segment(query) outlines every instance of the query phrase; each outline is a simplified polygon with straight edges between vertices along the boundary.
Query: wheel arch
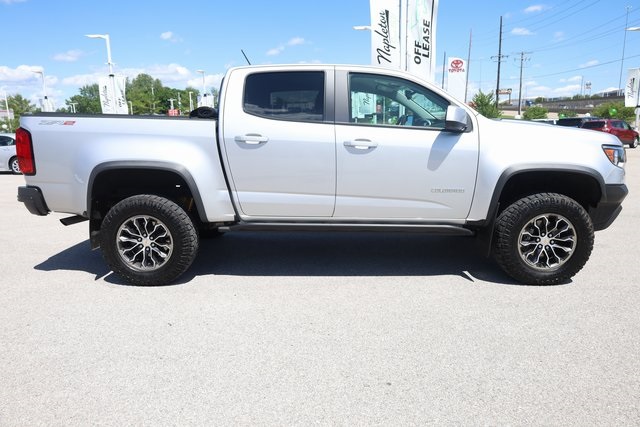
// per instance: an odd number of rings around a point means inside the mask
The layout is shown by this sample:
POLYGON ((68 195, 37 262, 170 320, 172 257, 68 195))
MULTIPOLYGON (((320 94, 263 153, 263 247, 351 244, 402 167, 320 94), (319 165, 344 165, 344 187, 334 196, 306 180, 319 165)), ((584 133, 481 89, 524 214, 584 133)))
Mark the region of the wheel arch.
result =
POLYGON ((151 161, 114 161, 104 163, 95 167, 90 175, 87 191, 87 215, 91 223, 90 227, 93 241, 93 234, 99 230, 101 222, 110 208, 121 200, 134 195, 143 194, 150 194, 164 197, 176 203, 195 219, 206 222, 206 216, 203 202, 196 183, 190 172, 181 164, 151 161))
POLYGON ((491 217, 495 217, 510 204, 521 198, 535 193, 550 192, 562 194, 572 198, 582 205, 586 210, 600 201, 605 191, 605 183, 601 175, 594 169, 582 166, 524 165, 526 166, 516 166, 506 169, 501 175, 497 182, 491 201, 491 217))
POLYGON ((587 212, 591 212, 590 207, 596 206, 605 193, 605 184, 601 175, 595 170, 589 167, 569 165, 561 165, 555 166, 530 164, 507 168, 500 176, 496 183, 488 210, 486 219, 470 226, 478 226, 478 235, 482 242, 482 246, 487 256, 490 255, 495 224, 497 218, 501 212, 514 202, 524 197, 538 193, 555 193, 562 194, 576 200, 587 212))

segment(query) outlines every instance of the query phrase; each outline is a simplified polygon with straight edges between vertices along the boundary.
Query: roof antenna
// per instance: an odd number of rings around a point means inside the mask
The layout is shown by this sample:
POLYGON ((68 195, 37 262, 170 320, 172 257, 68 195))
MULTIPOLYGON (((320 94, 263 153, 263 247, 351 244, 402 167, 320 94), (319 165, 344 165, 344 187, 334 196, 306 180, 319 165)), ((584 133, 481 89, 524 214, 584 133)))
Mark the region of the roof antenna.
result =
POLYGON ((244 57, 248 64, 248 65, 252 65, 251 64, 247 56, 243 50, 241 48, 241 51, 244 57))

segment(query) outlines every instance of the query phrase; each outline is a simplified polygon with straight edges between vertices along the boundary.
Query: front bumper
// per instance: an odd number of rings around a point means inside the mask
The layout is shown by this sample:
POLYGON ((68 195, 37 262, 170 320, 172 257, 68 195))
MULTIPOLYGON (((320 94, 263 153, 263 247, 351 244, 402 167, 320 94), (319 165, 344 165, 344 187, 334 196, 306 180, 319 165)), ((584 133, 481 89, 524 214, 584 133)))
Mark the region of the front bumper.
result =
POLYGON ((40 188, 32 186, 22 186, 18 188, 18 194, 17 198, 18 202, 22 202, 31 214, 42 216, 47 215, 50 211, 47 206, 40 188))
POLYGON ((610 226, 622 210, 622 202, 628 194, 628 187, 624 184, 609 184, 605 186, 605 193, 598 205, 589 209, 589 215, 591 216, 595 231, 603 230, 610 226))

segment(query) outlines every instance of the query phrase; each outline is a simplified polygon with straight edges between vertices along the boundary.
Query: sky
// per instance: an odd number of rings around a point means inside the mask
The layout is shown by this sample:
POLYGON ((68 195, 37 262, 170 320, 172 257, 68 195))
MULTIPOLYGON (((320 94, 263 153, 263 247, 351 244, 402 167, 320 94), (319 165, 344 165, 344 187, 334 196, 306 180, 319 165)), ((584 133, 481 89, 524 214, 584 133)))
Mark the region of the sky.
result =
MULTIPOLYGON (((65 100, 78 93, 80 87, 95 83, 108 72, 106 40, 87 38, 86 34, 109 34, 115 73, 133 78, 142 72, 161 80, 165 86, 183 89, 188 86, 201 89, 204 74, 206 88, 218 88, 222 77, 229 67, 246 64, 244 53, 252 64, 309 63, 370 64, 370 32, 353 30, 353 26, 370 25, 369 0, 327 0, 317 1, 269 0, 192 0, 188 1, 82 0, 0 0, 0 98, 20 94, 38 106, 43 92, 43 75, 48 97, 54 101, 56 108, 65 107, 65 100)), ((442 85, 442 67, 445 56, 467 58, 471 41, 469 72, 469 98, 479 90, 487 92, 496 90, 500 20, 502 16, 502 55, 500 88, 511 88, 513 97, 518 98, 521 68, 523 98, 572 96, 612 90, 625 85, 627 69, 640 67, 640 31, 624 31, 628 27, 640 26, 640 1, 606 0, 523 1, 519 0, 439 0, 436 26, 436 75, 432 78, 436 84, 442 85)))

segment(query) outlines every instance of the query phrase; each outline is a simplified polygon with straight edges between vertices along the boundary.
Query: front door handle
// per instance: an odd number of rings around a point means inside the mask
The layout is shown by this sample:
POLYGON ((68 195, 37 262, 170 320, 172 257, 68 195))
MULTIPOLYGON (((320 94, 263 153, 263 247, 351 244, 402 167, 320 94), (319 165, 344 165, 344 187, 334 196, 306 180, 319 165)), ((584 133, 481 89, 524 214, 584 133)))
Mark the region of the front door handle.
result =
POLYGON ((345 141, 344 144, 345 147, 350 147, 358 149, 363 150, 374 148, 378 146, 379 145, 375 142, 368 139, 357 139, 353 140, 345 141))
POLYGON ((235 136, 234 141, 239 142, 247 144, 256 145, 268 142, 268 137, 263 136, 259 134, 257 134, 251 133, 253 134, 248 134, 240 136, 235 136))

